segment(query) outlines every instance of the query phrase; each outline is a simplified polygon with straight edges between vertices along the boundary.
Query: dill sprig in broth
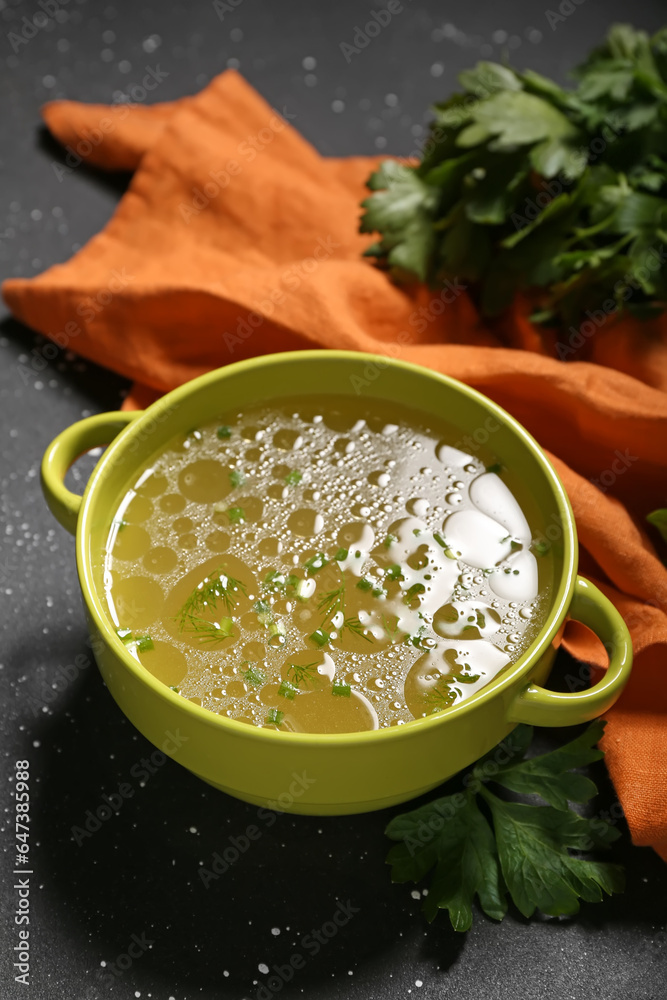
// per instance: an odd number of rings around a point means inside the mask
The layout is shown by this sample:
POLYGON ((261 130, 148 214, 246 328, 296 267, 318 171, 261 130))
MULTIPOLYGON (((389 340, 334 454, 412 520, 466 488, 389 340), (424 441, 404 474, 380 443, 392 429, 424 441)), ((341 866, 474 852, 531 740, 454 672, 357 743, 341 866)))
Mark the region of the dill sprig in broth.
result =
POLYGON ((232 613, 237 603, 236 594, 248 595, 245 586, 241 581, 226 574, 221 567, 210 573, 204 580, 199 583, 186 600, 175 619, 178 623, 180 632, 197 632, 201 642, 210 644, 219 642, 233 634, 233 622, 232 613), (215 622, 202 616, 206 613, 216 609, 219 601, 228 613, 215 622))
MULTIPOLYGON (((325 635, 329 630, 324 626, 331 626, 339 632, 346 629, 369 642, 373 642, 373 637, 367 634, 358 616, 353 615, 347 616, 345 606, 346 587, 344 582, 340 587, 330 591, 324 595, 318 604, 318 610, 324 613, 320 629, 325 635)), ((318 645, 323 644, 315 640, 318 645)))

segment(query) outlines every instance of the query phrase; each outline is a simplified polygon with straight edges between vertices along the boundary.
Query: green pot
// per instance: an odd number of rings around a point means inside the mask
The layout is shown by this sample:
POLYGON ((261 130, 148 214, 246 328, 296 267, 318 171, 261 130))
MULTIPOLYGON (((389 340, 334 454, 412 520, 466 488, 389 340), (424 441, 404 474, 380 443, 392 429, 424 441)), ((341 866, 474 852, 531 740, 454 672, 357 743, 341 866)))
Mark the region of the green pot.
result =
POLYGON ((47 449, 42 466, 42 485, 49 507, 62 525, 75 534, 78 572, 95 655, 106 684, 124 714, 154 744, 204 780, 234 796, 257 805, 316 815, 353 813, 383 808, 423 794, 482 756, 521 722, 543 726, 576 725, 604 713, 617 699, 628 679, 632 660, 629 632, 617 611, 595 586, 577 575, 577 542, 573 515, 562 484, 541 449, 523 427, 490 400, 458 381, 408 363, 354 352, 314 351, 276 354, 233 364, 191 381, 163 397, 144 411, 107 413, 82 420, 60 434, 47 449), (280 396, 317 392, 344 394, 414 403, 423 411, 455 423, 472 442, 488 442, 504 466, 525 484, 553 545, 554 573, 549 614, 541 631, 520 659, 469 699, 428 718, 377 731, 345 734, 295 734, 254 727, 213 714, 180 697, 146 670, 126 650, 107 615, 103 595, 103 558, 109 527, 120 499, 135 480, 138 469, 178 434, 214 419, 222 412, 280 396), (559 694, 544 688, 568 616, 589 626, 606 645, 610 663, 602 679, 589 689, 559 694), (81 498, 63 486, 68 467, 86 450, 108 443, 81 498))

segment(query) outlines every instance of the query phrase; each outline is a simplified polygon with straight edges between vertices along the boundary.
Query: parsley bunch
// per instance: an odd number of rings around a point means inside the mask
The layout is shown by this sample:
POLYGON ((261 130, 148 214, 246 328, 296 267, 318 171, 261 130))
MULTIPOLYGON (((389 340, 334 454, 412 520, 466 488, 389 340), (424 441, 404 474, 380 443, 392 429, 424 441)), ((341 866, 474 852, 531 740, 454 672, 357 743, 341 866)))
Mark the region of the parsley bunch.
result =
POLYGON ((418 279, 436 288, 454 277, 465 283, 484 316, 501 314, 518 291, 527 295, 533 306, 532 320, 545 324, 569 324, 624 309, 640 316, 656 315, 667 306, 667 27, 650 36, 627 25, 614 25, 605 41, 575 73, 577 88, 567 90, 533 71, 522 72, 484 61, 459 76, 463 90, 437 106, 422 160, 416 167, 387 159, 367 182, 372 194, 363 203, 362 232, 378 232, 381 238, 366 250, 400 282, 418 279))
POLYGON ((603 752, 594 748, 603 733, 604 723, 596 720, 580 737, 552 752, 525 760, 533 733, 532 727, 519 725, 507 739, 478 762, 464 781, 467 791, 445 796, 409 813, 399 815, 389 823, 385 834, 397 843, 388 854, 393 882, 420 881, 433 869, 433 875, 422 907, 427 918, 432 921, 440 909, 448 910, 453 929, 467 932, 473 921, 472 901, 476 895, 485 914, 496 920, 502 920, 508 908, 507 895, 526 918, 537 909, 552 916, 575 914, 579 909, 579 900, 600 901, 605 893, 624 891, 623 868, 571 855, 571 851, 581 852, 610 845, 621 834, 599 818, 588 819, 570 809, 569 802, 585 803, 598 791, 592 780, 572 770, 602 758, 603 752), (522 796, 537 796, 549 804, 538 805, 501 798, 487 786, 489 781, 522 796))

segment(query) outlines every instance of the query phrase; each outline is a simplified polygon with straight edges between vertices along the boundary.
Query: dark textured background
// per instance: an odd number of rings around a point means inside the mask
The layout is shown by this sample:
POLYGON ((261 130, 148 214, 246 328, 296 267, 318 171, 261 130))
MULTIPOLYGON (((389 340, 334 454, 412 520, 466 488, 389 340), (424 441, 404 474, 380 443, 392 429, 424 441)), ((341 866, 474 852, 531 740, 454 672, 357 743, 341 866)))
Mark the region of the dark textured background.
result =
MULTIPOLYGON (((1 971, 3 997, 208 1000, 253 997, 266 977, 259 965, 283 965, 308 931, 331 919, 339 900, 350 901, 359 912, 284 988, 281 995, 331 998, 455 997, 459 1000, 634 998, 662 1000, 667 996, 666 939, 667 868, 650 850, 631 847, 626 829, 612 856, 627 866, 626 895, 585 907, 576 920, 523 920, 515 911, 499 926, 478 915, 468 936, 455 935, 444 916, 428 927, 409 886, 392 886, 384 862, 386 821, 399 810, 341 819, 279 817, 227 873, 204 888, 197 871, 257 819, 256 810, 210 789, 169 760, 143 783, 130 772, 152 749, 119 712, 90 662, 76 577, 72 539, 51 519, 39 491, 38 462, 52 435, 84 415, 119 406, 124 382, 66 353, 37 372, 34 351, 43 340, 8 318, 1 329, 2 463, 0 471, 2 636, 1 668, 4 804, 8 820, 14 760, 28 757, 32 775, 31 986, 15 985, 11 968, 14 934, 13 830, 3 827, 1 971), (96 834, 77 846, 70 831, 126 780, 135 792, 96 834), (127 949, 134 934, 154 943, 117 978, 108 969, 127 949)), ((552 29, 542 2, 405 2, 405 11, 348 65, 339 48, 381 3, 245 0, 221 19, 210 2, 68 2, 15 53, 8 35, 40 9, 36 2, 9 3, 0 9, 4 138, 0 250, 3 276, 29 276, 67 258, 104 225, 127 181, 80 167, 62 176, 62 152, 39 128, 39 106, 55 96, 110 103, 156 66, 169 74, 149 99, 169 100, 195 91, 228 65, 237 66, 270 102, 295 116, 291 121, 323 154, 410 153, 422 135, 428 103, 450 92, 458 71, 481 58, 509 58, 560 80, 615 19, 652 29, 660 24, 663 0, 582 0, 560 4, 569 14, 552 29)), ((618 806, 601 764, 592 773, 603 789, 593 809, 618 817, 618 806)), ((562 655, 554 684, 577 666, 562 655)), ((553 746, 567 734, 542 732, 540 746, 553 746)), ((69 476, 81 489, 86 467, 69 476)))

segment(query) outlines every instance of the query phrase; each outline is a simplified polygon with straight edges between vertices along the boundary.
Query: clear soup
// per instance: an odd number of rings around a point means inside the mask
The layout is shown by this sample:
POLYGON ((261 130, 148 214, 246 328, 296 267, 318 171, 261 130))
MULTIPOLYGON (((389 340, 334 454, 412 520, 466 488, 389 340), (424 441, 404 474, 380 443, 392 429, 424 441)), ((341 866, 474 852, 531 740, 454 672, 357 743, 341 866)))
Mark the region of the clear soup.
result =
POLYGON ((538 540, 531 500, 491 453, 451 426, 407 406, 333 395, 277 399, 230 413, 175 440, 143 469, 116 509, 105 552, 105 590, 109 611, 120 638, 143 667, 183 697, 215 713, 252 725, 294 732, 341 733, 395 726, 441 711, 470 697, 516 660, 540 631, 548 610, 552 571, 550 551, 538 540))

